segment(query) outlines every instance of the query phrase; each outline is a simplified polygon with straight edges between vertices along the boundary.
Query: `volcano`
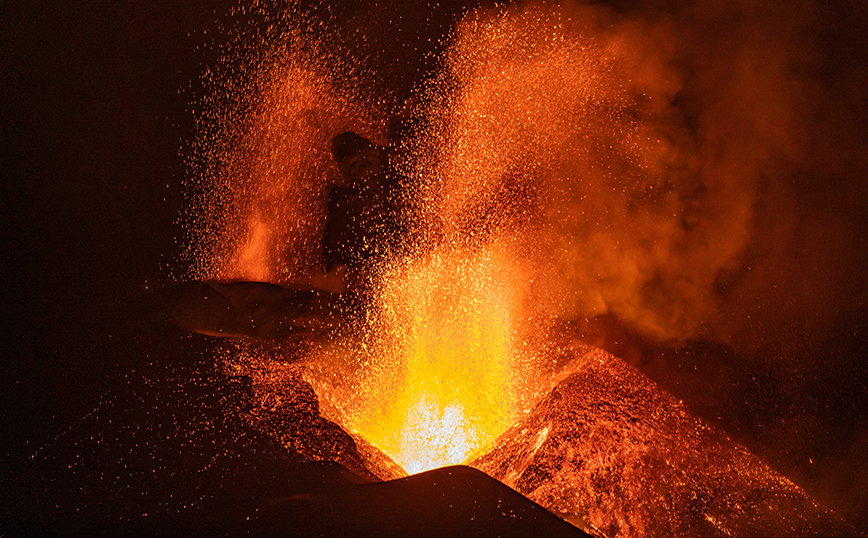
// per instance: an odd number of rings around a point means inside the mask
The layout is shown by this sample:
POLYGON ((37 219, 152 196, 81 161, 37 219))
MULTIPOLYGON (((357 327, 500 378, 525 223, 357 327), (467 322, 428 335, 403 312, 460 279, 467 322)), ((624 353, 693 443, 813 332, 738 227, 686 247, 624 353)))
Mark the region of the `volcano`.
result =
MULTIPOLYGON (((375 535, 464 536, 668 536, 675 533, 693 536, 859 536, 855 530, 737 442, 691 415, 684 405, 620 358, 577 341, 563 341, 552 347, 551 388, 531 411, 463 466, 452 466, 409 476, 390 457, 359 436, 323 416, 319 398, 304 373, 316 365, 284 353, 280 342, 207 336, 178 329, 165 307, 165 292, 190 308, 201 300, 172 286, 155 300, 152 294, 133 305, 134 315, 110 347, 136 367, 136 374, 102 397, 96 408, 36 451, 21 466, 4 470, 4 481, 12 486, 4 504, 4 530, 11 536, 58 535, 163 535, 177 532, 311 536, 375 535), (241 375, 224 365, 227 349, 237 364, 239 354, 250 354, 250 361, 241 375)), ((286 293, 264 286, 280 302, 286 293)))
POLYGON ((860 536, 866 531, 868 311, 866 41, 864 2, 799 0, 783 6, 745 1, 445 2, 423 6, 388 0, 372 5, 336 1, 12 3, 0 7, 3 136, 2 229, 3 319, 0 341, 0 536, 177 535, 666 536, 860 536), (349 130, 371 142, 365 158, 384 154, 399 180, 407 246, 366 267, 364 298, 349 297, 323 265, 332 187, 350 188, 328 149, 334 137, 349 130))

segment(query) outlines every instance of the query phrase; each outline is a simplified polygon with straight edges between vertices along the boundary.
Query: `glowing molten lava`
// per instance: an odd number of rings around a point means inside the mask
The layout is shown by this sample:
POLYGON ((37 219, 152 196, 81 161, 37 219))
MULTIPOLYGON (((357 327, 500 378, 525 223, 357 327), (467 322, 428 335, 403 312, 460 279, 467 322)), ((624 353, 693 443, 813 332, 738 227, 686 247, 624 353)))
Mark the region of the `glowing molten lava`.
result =
POLYGON ((382 294, 379 344, 363 385, 363 401, 352 413, 351 421, 355 430, 392 457, 410 473, 463 462, 513 423, 516 407, 510 340, 510 291, 494 252, 478 250, 474 252, 438 251, 417 262, 397 270, 387 281, 382 294))

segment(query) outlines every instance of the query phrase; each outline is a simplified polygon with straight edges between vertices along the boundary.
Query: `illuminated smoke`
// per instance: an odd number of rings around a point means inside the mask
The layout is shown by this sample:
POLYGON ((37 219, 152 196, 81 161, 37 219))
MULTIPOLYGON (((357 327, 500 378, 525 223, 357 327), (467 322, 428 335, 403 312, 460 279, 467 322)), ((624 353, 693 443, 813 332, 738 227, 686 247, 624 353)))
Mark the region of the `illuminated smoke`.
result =
MULTIPOLYGON (((746 243, 750 212, 743 209, 750 200, 750 189, 712 177, 704 188, 691 167, 690 155, 677 148, 678 120, 666 106, 678 84, 652 86, 635 75, 638 60, 630 56, 622 36, 605 27, 599 13, 588 9, 565 12, 541 6, 477 14, 462 22, 448 56, 447 72, 433 91, 432 125, 420 145, 434 155, 422 154, 422 183, 428 186, 428 222, 438 222, 448 240, 481 236, 480 242, 505 233, 515 242, 517 251, 529 253, 535 266, 526 277, 534 282, 528 300, 542 317, 573 318, 612 311, 650 337, 667 338, 689 335, 714 312, 709 297, 718 272, 735 264, 746 243), (693 199, 717 188, 725 202, 707 223, 693 207, 702 201, 693 199)), ((645 72, 664 69, 645 60, 641 65, 645 72)))
MULTIPOLYGON (((524 344, 530 357, 548 328, 563 321, 611 313, 645 338, 671 343, 699 336, 726 341, 741 347, 755 346, 771 331, 786 340, 785 325, 803 322, 808 311, 825 320, 839 307, 843 312, 855 304, 832 274, 853 280, 854 228, 847 221, 859 212, 847 203, 842 215, 803 200, 805 175, 820 174, 828 189, 858 192, 864 200, 864 188, 850 178, 858 175, 829 160, 828 137, 841 142, 839 157, 864 171, 865 163, 844 140, 855 130, 831 104, 817 99, 820 65, 808 27, 809 2, 790 9, 700 3, 666 12, 626 16, 597 6, 532 4, 472 13, 458 25, 441 73, 422 91, 423 106, 405 172, 416 180, 422 235, 429 243, 460 250, 498 245, 511 251, 505 263, 522 274, 523 286, 512 286, 511 345, 524 344), (799 221, 801 217, 832 233, 827 244, 799 221), (831 269, 827 260, 840 260, 841 269, 831 269), (823 135, 813 133, 814 121, 820 121, 823 135)), ((523 392, 502 406, 507 409, 521 408, 534 392, 535 367, 518 369, 523 392)))
MULTIPOLYGON (((603 9, 574 5, 560 7, 532 4, 517 8, 478 12, 462 21, 447 55, 445 72, 429 91, 428 129, 420 136, 417 174, 425 188, 427 223, 450 239, 509 234, 524 257, 531 247, 534 311, 543 318, 574 319, 611 312, 640 334, 656 340, 683 340, 719 323, 727 287, 740 283, 751 248, 760 190, 784 180, 787 160, 798 157, 795 88, 786 77, 769 76, 789 67, 777 37, 752 36, 759 43, 717 43, 715 34, 691 56, 675 44, 681 28, 665 18, 649 21, 625 19, 603 9), (686 73, 676 68, 678 61, 696 60, 704 51, 716 54, 714 70, 686 73), (677 100, 702 99, 689 105, 678 107, 677 100)), ((779 203, 774 210, 784 213, 789 208, 779 203)))

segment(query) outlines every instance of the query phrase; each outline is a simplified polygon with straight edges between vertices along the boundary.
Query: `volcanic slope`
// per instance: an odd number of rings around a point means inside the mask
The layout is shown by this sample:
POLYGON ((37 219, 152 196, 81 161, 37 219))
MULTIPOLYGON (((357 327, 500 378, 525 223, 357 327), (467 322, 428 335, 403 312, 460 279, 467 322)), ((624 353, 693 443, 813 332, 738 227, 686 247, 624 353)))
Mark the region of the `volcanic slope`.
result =
POLYGON ((563 352, 574 356, 561 373, 561 380, 530 414, 499 437, 483 455, 469 463, 590 533, 610 538, 682 536, 700 537, 859 536, 844 522, 812 500, 803 490, 770 468, 744 448, 689 414, 683 405, 625 362, 599 349, 571 343, 563 352))
POLYGON ((138 304, 111 317, 110 335, 91 344, 66 349, 66 360, 79 360, 94 353, 126 364, 126 373, 107 382, 111 386, 91 410, 48 441, 23 452, 0 455, 0 536, 235 536, 247 535, 270 536, 586 536, 580 530, 483 473, 467 467, 443 469, 421 475, 383 482, 395 470, 371 455, 375 452, 320 415, 318 400, 309 384, 296 375, 298 364, 285 363, 273 382, 244 375, 227 375, 220 358, 229 340, 182 332, 166 323, 160 305, 138 304), (151 320, 150 307, 158 311, 157 321, 151 320))

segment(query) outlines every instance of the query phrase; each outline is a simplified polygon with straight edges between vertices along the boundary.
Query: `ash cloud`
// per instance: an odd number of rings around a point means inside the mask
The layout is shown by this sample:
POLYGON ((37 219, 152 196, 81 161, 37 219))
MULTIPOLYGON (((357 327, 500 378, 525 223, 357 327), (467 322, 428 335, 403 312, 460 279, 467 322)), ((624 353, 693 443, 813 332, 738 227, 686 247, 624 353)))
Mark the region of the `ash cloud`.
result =
POLYGON ((707 188, 699 215, 700 222, 715 230, 725 228, 727 219, 720 219, 739 196, 735 211, 748 213, 747 240, 735 264, 720 268, 710 297, 716 311, 708 329, 710 336, 747 348, 795 326, 816 336, 838 317, 866 304, 864 241, 859 233, 866 221, 865 206, 868 138, 858 124, 865 119, 865 107, 855 99, 857 86, 865 85, 865 66, 845 58, 851 29, 841 33, 843 22, 832 8, 816 3, 770 4, 698 2, 689 8, 652 20, 652 30, 664 25, 674 42, 666 65, 673 66, 683 82, 671 101, 674 112, 687 121, 689 139, 694 142, 700 180, 707 188))
POLYGON ((533 292, 546 306, 537 315, 561 319, 613 313, 644 337, 669 342, 701 337, 748 348, 796 331, 809 339, 866 304, 866 244, 860 231, 866 222, 868 146, 866 142, 864 98, 858 90, 867 82, 861 42, 840 31, 849 6, 830 7, 806 1, 782 5, 701 1, 683 5, 663 4, 618 10, 597 5, 529 3, 495 11, 477 11, 460 22, 446 64, 447 72, 430 91, 430 119, 423 146, 442 148, 420 158, 434 203, 431 212, 446 232, 477 232, 484 215, 508 215, 498 221, 519 252, 532 251, 533 292))

